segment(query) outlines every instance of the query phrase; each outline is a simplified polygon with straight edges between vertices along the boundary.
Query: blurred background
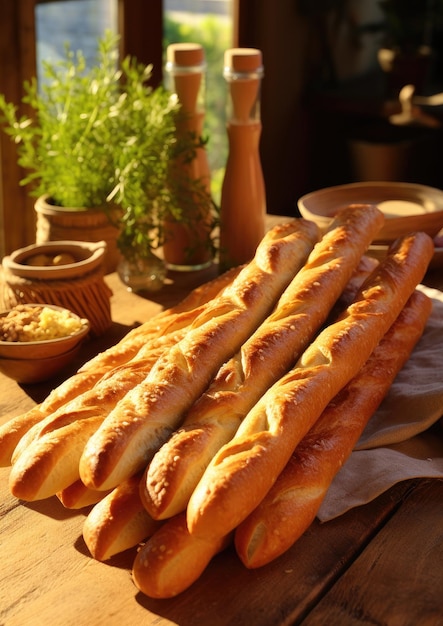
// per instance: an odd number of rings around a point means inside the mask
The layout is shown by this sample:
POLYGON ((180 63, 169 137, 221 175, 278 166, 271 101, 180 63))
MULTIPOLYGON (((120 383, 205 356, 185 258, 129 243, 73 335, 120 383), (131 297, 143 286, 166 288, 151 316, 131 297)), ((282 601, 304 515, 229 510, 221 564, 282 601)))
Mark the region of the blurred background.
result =
MULTIPOLYGON (((234 46, 250 46, 262 49, 265 71, 261 94, 263 127, 260 150, 266 186, 268 213, 297 215, 296 201, 301 195, 318 188, 360 180, 399 180, 441 187, 442 105, 428 98, 443 91, 442 51, 443 33, 443 0, 281 0, 272 3, 264 0, 0 0, 0 91, 9 100, 20 104, 23 81, 34 76, 41 77, 41 62, 62 56, 65 42, 94 62, 97 38, 108 28, 121 34, 121 53, 135 55, 141 62, 154 64, 153 84, 160 84, 163 79, 164 52, 169 42, 196 41, 204 46, 208 63, 206 121, 214 198, 218 201, 227 153, 225 126, 226 89, 222 74, 224 49, 234 46), (401 110, 399 93, 405 84, 412 84, 420 115, 399 124, 392 121, 401 110)), ((0 137, 0 253, 4 254, 35 240, 33 202, 28 189, 19 186, 20 173, 13 144, 2 133, 0 137)))

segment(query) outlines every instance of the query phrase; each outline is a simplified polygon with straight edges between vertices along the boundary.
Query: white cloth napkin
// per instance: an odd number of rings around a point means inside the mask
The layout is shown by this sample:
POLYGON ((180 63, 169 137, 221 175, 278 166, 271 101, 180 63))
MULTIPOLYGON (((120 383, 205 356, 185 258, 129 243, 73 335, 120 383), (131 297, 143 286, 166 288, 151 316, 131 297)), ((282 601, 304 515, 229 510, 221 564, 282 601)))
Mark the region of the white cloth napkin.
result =
POLYGON ((355 449, 332 483, 318 513, 318 518, 323 522, 339 516, 351 508, 367 503, 398 482, 415 478, 443 478, 443 427, 429 428, 438 422, 443 414, 443 292, 421 286, 421 290, 433 299, 433 308, 424 333, 408 361, 398 375, 385 399, 368 423, 355 449))

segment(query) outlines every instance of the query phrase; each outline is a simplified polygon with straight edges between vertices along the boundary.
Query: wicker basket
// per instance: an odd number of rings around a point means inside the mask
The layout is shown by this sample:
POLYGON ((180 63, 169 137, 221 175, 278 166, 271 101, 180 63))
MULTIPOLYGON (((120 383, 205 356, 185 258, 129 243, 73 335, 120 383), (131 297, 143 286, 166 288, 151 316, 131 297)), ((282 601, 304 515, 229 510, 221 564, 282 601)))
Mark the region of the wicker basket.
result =
POLYGON ((103 241, 101 247, 85 242, 53 242, 53 246, 62 248, 69 244, 70 250, 76 245, 84 253, 86 249, 91 251, 91 263, 79 262, 83 269, 73 276, 73 268, 76 264, 65 266, 66 278, 62 266, 57 269, 53 268, 35 267, 31 272, 29 266, 23 263, 23 271, 20 270, 20 264, 13 259, 24 260, 27 254, 35 254, 43 249, 47 249, 51 244, 35 245, 17 251, 10 256, 3 259, 3 277, 0 296, 3 309, 10 309, 18 304, 29 303, 51 304, 65 307, 80 316, 88 319, 91 326, 91 334, 97 336, 104 334, 112 324, 110 300, 112 292, 104 280, 103 262, 97 265, 97 254, 105 255, 106 247, 103 241))

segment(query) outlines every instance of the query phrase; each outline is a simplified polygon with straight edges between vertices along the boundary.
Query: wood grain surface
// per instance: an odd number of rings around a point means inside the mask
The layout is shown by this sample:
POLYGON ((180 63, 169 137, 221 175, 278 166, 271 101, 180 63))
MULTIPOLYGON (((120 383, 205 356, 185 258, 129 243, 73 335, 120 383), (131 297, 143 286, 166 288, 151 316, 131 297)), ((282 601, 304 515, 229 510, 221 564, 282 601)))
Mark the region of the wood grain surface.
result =
MULTIPOLYGON (((107 626, 136 625, 223 626, 227 625, 258 626, 302 624, 306 626, 370 624, 412 626, 443 624, 441 592, 443 588, 443 482, 436 480, 409 481, 397 485, 374 501, 325 524, 315 521, 298 542, 283 556, 263 568, 250 571, 243 567, 231 547, 216 557, 198 581, 185 592, 171 600, 152 600, 139 593, 130 578, 135 549, 118 555, 106 563, 97 562, 90 557, 82 537, 82 525, 86 512, 66 511, 56 498, 30 503, 19 502, 9 494, 7 467, 0 471, 0 626, 50 625, 55 626, 107 626)), ((162 293, 145 297, 127 292, 114 273, 106 279, 113 291, 112 308, 113 326, 106 336, 86 343, 71 368, 60 373, 60 379, 46 384, 22 386, 0 375, 0 423, 25 411, 46 397, 50 390, 92 355, 114 343, 132 327, 178 301, 193 287, 214 275, 214 267, 202 272, 172 276, 162 293)), ((425 282, 431 286, 443 288, 443 277, 434 272, 425 282)))

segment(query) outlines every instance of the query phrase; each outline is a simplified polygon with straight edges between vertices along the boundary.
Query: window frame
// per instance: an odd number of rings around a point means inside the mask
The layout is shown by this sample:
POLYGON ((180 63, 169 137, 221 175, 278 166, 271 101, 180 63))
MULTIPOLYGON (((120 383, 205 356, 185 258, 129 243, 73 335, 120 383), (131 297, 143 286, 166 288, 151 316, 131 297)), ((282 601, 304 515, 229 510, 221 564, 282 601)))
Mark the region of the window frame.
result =
MULTIPOLYGON (((25 80, 29 80, 36 75, 36 42, 35 11, 36 5, 55 0, 2 0, 2 17, 0 24, 0 90, 7 100, 18 105, 21 111, 25 113, 21 100, 23 94, 22 87, 25 80)), ((0 256, 2 257, 16 249, 35 242, 36 219, 33 206, 36 199, 29 194, 29 189, 20 185, 24 173, 18 165, 16 147, 2 130, 0 136, 0 256)), ((117 0, 118 31, 121 37, 121 52, 123 56, 130 54, 137 57, 142 63, 153 63, 152 85, 160 84, 162 77, 163 1, 156 0, 117 0)))

